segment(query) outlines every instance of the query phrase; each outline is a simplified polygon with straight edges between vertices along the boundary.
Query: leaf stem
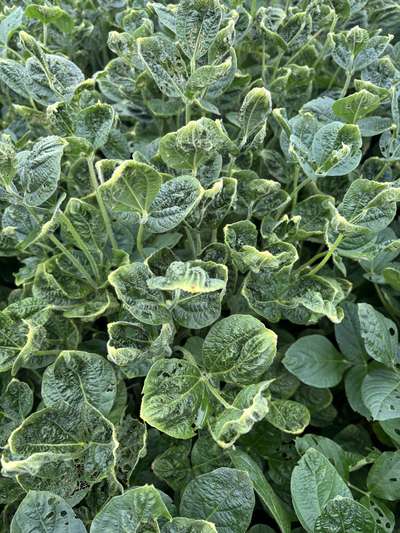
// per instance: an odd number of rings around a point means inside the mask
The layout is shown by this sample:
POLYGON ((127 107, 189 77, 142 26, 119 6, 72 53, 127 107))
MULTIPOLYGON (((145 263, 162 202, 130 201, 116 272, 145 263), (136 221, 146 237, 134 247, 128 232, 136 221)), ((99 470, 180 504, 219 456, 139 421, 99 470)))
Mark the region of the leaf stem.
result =
POLYGON ((225 408, 230 409, 232 408, 232 405, 227 402, 222 396, 218 390, 207 381, 206 382, 207 387, 212 394, 225 408))
POLYGON ((136 244, 137 250, 141 257, 144 258, 146 257, 145 254, 143 246, 144 225, 145 224, 139 224, 139 227, 137 233, 136 240, 136 244))
POLYGON ((80 263, 66 247, 55 235, 49 233, 48 237, 55 245, 69 260, 82 275, 86 280, 92 287, 92 288, 97 289, 97 284, 93 280, 89 274, 80 263))
POLYGON ((352 76, 352 71, 348 71, 346 74, 346 77, 345 84, 342 90, 340 97, 342 98, 346 96, 351 80, 352 76))
POLYGON ((257 10, 257 0, 252 0, 251 9, 251 16, 254 18, 256 14, 257 10))
POLYGON ((371 493, 364 491, 356 486, 349 482, 348 481, 348 486, 352 489, 364 495, 365 496, 369 497, 371 493))
POLYGON ((337 238, 333 244, 329 249, 320 263, 313 268, 310 272, 305 275, 309 276, 314 275, 322 269, 329 260, 342 241, 344 237, 344 233, 340 233, 337 238))
POLYGON ((191 102, 186 102, 185 107, 185 123, 188 124, 191 120, 191 102))
POLYGON ((99 270, 97 266, 96 262, 86 244, 76 230, 74 226, 68 218, 64 213, 60 213, 60 218, 64 222, 79 248, 81 249, 87 258, 88 261, 96 278, 99 279, 100 277, 99 270))
POLYGON ((112 229, 112 225, 100 191, 98 188, 98 183, 95 170, 94 163, 94 157, 93 155, 87 158, 87 162, 89 171, 90 180, 92 188, 95 193, 97 201, 100 211, 105 227, 107 235, 110 241, 111 245, 114 250, 119 248, 112 229))
POLYGON ((191 234, 190 228, 189 226, 185 224, 185 230, 190 247, 192 255, 192 259, 196 259, 197 257, 197 252, 195 243, 191 234))
POLYGON ((384 294, 378 284, 374 283, 374 286, 380 300, 383 306, 388 313, 397 324, 397 314, 395 309, 386 299, 384 294))

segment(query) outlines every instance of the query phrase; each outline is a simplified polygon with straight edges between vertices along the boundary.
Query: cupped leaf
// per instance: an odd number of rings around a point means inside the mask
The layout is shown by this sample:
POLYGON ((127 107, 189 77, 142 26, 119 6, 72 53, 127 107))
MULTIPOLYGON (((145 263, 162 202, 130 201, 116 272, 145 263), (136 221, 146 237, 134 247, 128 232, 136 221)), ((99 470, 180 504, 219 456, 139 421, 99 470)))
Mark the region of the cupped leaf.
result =
POLYGON ((43 375, 42 388, 42 396, 46 406, 50 406, 62 400, 78 409, 84 402, 88 402, 104 414, 108 414, 112 407, 116 396, 117 380, 113 369, 106 359, 99 355, 80 351, 62 351, 53 365, 49 366, 43 375))
POLYGON ((61 160, 66 142, 62 138, 53 136, 43 138, 34 144, 30 151, 26 150, 18 153, 18 161, 17 168, 18 176, 17 187, 26 204, 30 206, 38 206, 42 204, 52 196, 57 189, 61 173, 61 160))
POLYGON ((247 433, 253 428, 254 424, 261 421, 268 413, 270 406, 270 394, 268 390, 270 383, 269 381, 262 381, 260 383, 246 386, 238 393, 231 406, 226 407, 210 426, 210 431, 215 441, 223 448, 231 448, 239 438, 247 433))
POLYGON ((213 377, 228 382, 240 384, 247 384, 258 381, 271 364, 276 354, 276 334, 267 328, 257 319, 249 315, 233 315, 214 324, 204 340, 203 349, 203 362, 208 371, 213 377))
POLYGON ((90 528, 90 533, 102 533, 106 531, 124 531, 133 533, 139 529, 144 528, 150 531, 158 531, 158 520, 163 518, 169 520, 171 516, 159 491, 153 485, 143 485, 145 486, 130 489, 122 495, 113 497, 101 510, 95 517, 90 528))
POLYGON ((163 184, 151 203, 149 210, 149 215, 146 224, 150 231, 157 233, 164 233, 170 231, 180 224, 184 220, 200 201, 203 191, 200 182, 195 178, 188 176, 182 176, 168 181, 163 184))

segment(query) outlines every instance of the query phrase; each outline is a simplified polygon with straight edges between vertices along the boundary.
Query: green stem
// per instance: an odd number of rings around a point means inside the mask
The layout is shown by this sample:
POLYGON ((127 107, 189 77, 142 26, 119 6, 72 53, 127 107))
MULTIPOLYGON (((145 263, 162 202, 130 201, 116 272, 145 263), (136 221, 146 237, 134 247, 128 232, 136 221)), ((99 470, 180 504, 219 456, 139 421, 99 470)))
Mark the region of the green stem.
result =
POLYGON ((322 269, 329 260, 342 241, 344 237, 344 234, 340 233, 335 241, 328 251, 325 255, 321 262, 313 268, 310 272, 305 275, 309 276, 314 275, 322 269))
MULTIPOLYGON (((52 243, 62 252, 82 275, 86 280, 92 287, 92 288, 97 289, 97 284, 93 280, 90 275, 86 270, 80 263, 58 238, 53 234, 48 234, 47 236, 52 243)), ((27 206, 27 210, 34 219, 38 225, 41 225, 41 222, 38 218, 33 208, 27 206)))
POLYGON ((354 485, 349 482, 348 481, 348 486, 352 489, 364 495, 365 496, 369 497, 370 495, 370 493, 358 488, 358 487, 354 485))
MULTIPOLYGON (((298 194, 301 189, 312 182, 312 178, 310 177, 307 178, 294 188, 290 196, 291 196, 292 200, 297 197, 298 194)), ((297 204, 297 199, 296 202, 297 204)))
POLYGON ((195 243, 191 234, 190 227, 186 225, 185 226, 185 230, 190 247, 192 256, 192 259, 196 259, 197 255, 197 252, 195 243))
POLYGON ((146 258, 143 246, 144 226, 144 224, 139 224, 139 227, 137 232, 136 243, 137 248, 138 252, 142 258, 146 258))
POLYGON ((374 181, 379 181, 379 180, 383 175, 386 170, 390 165, 390 161, 386 160, 384 164, 383 164, 381 169, 376 175, 374 178, 374 181))
POLYGON ((191 102, 187 102, 185 105, 185 123, 188 124, 191 120, 191 102))
POLYGON ((261 73, 261 77, 264 84, 265 82, 265 74, 266 64, 265 57, 266 53, 265 48, 265 41, 263 38, 262 47, 262 60, 261 73))
POLYGON ((383 306, 388 313, 395 322, 397 323, 397 315, 396 311, 390 303, 386 299, 384 294, 378 284, 374 284, 375 289, 383 306))
POLYGON ((230 155, 230 158, 228 167, 227 171, 228 173, 228 177, 232 177, 234 163, 236 158, 234 156, 230 155))
POLYGON ((217 242, 217 232, 218 228, 213 228, 211 234, 211 243, 217 242))
POLYGON ((230 409, 232 408, 232 405, 227 402, 222 396, 218 390, 214 387, 207 381, 206 380, 207 387, 212 394, 225 408, 230 409))
POLYGON ((256 14, 257 10, 257 0, 252 0, 251 9, 251 16, 254 18, 256 14))
POLYGON ((322 33, 322 30, 319 30, 306 41, 295 53, 291 55, 287 61, 286 61, 284 66, 286 66, 295 60, 299 54, 315 39, 322 33))
POLYGON ((300 269, 299 267, 299 272, 303 270, 312 264, 319 259, 325 256, 326 252, 327 251, 324 251, 316 254, 308 260, 308 261, 301 265, 300 269))
POLYGON ((60 213, 60 217, 71 234, 79 248, 82 250, 85 255, 96 278, 99 279, 100 275, 96 262, 91 253, 85 242, 84 242, 72 223, 64 213, 60 213))
POLYGON ((55 235, 49 234, 48 237, 53 243, 69 260, 82 275, 86 280, 92 287, 92 288, 97 289, 97 284, 94 282, 89 274, 80 263, 66 247, 63 243, 61 243, 55 235))
POLYGON ((48 26, 47 24, 43 24, 43 44, 46 48, 47 43, 48 31, 48 26))
POLYGON ((299 169, 297 165, 294 170, 294 174, 293 183, 294 187, 291 195, 292 201, 292 211, 296 208, 297 204, 298 194, 299 190, 298 188, 299 169))
POLYGON ((95 170, 94 163, 94 156, 87 157, 87 161, 89 172, 90 180, 92 188, 95 193, 97 201, 100 211, 105 227, 107 235, 111 243, 113 250, 118 249, 118 245, 113 232, 112 227, 111 221, 104 203, 101 193, 98 188, 98 183, 95 170))
POLYGON ((60 354, 61 350, 57 350, 56 349, 52 350, 36 351, 34 353, 35 356, 56 356, 60 354))
POLYGON ((352 76, 352 72, 350 71, 351 72, 347 72, 346 77, 345 84, 342 90, 340 97, 342 98, 346 96, 348 89, 349 88, 352 76))

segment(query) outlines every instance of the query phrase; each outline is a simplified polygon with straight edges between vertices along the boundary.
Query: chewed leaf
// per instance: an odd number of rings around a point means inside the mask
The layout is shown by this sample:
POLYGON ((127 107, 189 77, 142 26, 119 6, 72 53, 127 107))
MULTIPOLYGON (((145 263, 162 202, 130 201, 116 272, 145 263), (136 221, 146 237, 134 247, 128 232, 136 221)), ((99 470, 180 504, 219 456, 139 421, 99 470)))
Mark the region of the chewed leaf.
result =
POLYGON ((270 408, 266 416, 267 420, 274 426, 287 433, 294 434, 299 434, 303 432, 310 422, 310 413, 306 406, 300 403, 290 400, 275 400, 270 402, 270 408))
POLYGON ((38 533, 46 533, 50 531, 56 531, 60 533, 86 533, 86 529, 82 521, 76 517, 75 513, 70 505, 59 496, 50 492, 44 491, 30 491, 25 497, 19 506, 12 520, 10 533, 23 533, 28 530, 33 528, 38 533))
POLYGON ((323 454, 313 448, 309 448, 300 460, 292 472, 291 483, 291 492, 295 511, 300 522, 306 531, 313 532, 316 525, 317 521, 326 505, 332 499, 339 496, 348 498, 352 498, 350 490, 338 473, 335 468, 323 454))
POLYGON ((141 418, 151 425, 175 438, 188 439, 195 435, 195 431, 197 427, 197 420, 199 420, 207 402, 207 393, 205 384, 201 373, 197 367, 187 361, 175 359, 157 361, 152 367, 147 375, 143 389, 143 399, 141 409, 141 418))

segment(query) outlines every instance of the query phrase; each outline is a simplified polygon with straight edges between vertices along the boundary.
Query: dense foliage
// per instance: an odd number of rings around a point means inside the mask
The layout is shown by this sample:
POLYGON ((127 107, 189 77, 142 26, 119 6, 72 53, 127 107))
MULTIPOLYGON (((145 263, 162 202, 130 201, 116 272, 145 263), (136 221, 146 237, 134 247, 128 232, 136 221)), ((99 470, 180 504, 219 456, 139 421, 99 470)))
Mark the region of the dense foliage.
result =
POLYGON ((183 0, 173 3, 138 0, 45 0, 4 2, 0 19, 0 349, 1 531, 16 533, 156 533, 291 533, 388 533, 400 530, 400 379, 398 325, 400 317, 400 225, 396 215, 400 192, 400 6, 397 0, 183 0))

